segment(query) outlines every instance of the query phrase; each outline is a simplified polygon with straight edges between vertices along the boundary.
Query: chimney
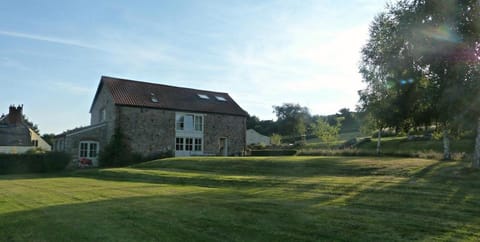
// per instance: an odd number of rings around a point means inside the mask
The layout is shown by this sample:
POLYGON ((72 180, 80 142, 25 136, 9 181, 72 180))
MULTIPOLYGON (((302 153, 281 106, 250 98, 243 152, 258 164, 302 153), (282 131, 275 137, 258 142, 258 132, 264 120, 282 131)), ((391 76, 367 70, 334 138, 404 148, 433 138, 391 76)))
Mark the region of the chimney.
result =
POLYGON ((7 117, 7 122, 10 124, 21 124, 23 121, 23 105, 20 105, 16 107, 13 105, 12 104, 9 108, 9 113, 7 117))

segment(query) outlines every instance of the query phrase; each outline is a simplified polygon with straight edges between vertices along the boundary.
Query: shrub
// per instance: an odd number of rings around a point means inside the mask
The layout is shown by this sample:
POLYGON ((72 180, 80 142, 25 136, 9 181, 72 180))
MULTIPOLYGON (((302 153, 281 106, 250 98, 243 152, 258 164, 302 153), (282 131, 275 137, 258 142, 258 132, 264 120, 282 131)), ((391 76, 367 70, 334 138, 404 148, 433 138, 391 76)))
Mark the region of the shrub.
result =
POLYGON ((174 156, 174 154, 171 150, 159 152, 146 156, 139 153, 132 152, 132 151, 122 131, 118 128, 117 128, 111 140, 100 153, 99 158, 99 165, 102 167, 115 167, 126 166, 150 160, 157 159, 165 158, 174 156))
POLYGON ((273 145, 280 145, 282 140, 282 136, 278 134, 275 134, 274 132, 270 138, 272 146, 273 145))
POLYGON ((284 150, 252 150, 251 153, 252 156, 291 156, 296 155, 297 151, 298 150, 290 150, 286 149, 284 150))
POLYGON ((56 172, 64 170, 68 164, 70 162, 71 158, 68 154, 60 152, 51 152, 47 153, 18 154, 0 154, 0 174, 7 174, 30 173, 39 173, 56 172))
POLYGON ((99 158, 99 166, 104 167, 125 166, 131 163, 134 159, 138 159, 141 155, 134 154, 131 150, 122 131, 118 128, 117 128, 109 143, 105 147, 100 153, 99 158))

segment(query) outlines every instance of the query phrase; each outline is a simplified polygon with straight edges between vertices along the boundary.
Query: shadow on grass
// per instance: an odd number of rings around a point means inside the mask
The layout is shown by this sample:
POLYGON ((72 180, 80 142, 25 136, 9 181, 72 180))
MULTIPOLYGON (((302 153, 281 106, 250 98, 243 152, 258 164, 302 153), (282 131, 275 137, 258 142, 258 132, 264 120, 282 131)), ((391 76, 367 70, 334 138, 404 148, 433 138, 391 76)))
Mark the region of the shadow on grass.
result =
MULTIPOLYGON (((188 193, 176 192, 162 195, 119 198, 94 202, 52 206, 33 210, 0 214, 0 238, 15 241, 53 241, 66 240, 89 241, 149 241, 156 240, 179 241, 189 240, 212 241, 315 241, 327 240, 370 241, 433 240, 477 240, 480 236, 480 174, 465 172, 465 164, 458 162, 434 162, 423 168, 411 171, 408 175, 390 176, 376 176, 386 163, 380 163, 371 170, 359 170, 345 171, 346 167, 369 168, 364 164, 334 164, 327 162, 330 169, 323 170, 323 166, 316 166, 317 172, 300 161, 299 166, 306 170, 297 177, 286 171, 268 171, 250 174, 268 174, 264 180, 228 181, 218 176, 218 172, 200 172, 202 177, 178 177, 153 174, 132 174, 126 169, 108 169, 77 172, 73 175, 103 180, 139 182, 221 188, 188 193), (316 176, 334 176, 327 184, 302 184, 295 181, 316 176), (350 176, 343 176, 345 172, 350 176)), ((229 168, 217 169, 227 174, 232 172, 229 168)), ((166 185, 157 189, 171 189, 166 185)), ((219 165, 211 162, 210 166, 219 165)), ((316 161, 312 159, 304 163, 316 161)))
MULTIPOLYGON (((240 158, 206 159, 197 158, 193 159, 158 160, 134 166, 132 168, 149 170, 156 169, 172 169, 176 171, 185 171, 207 173, 213 174, 250 176, 297 177, 326 176, 334 176, 338 175, 345 176, 367 176, 372 175, 383 167, 372 166, 366 167, 361 163, 355 163, 356 160, 364 160, 369 158, 361 157, 284 157, 281 158, 273 157, 265 158, 260 156, 255 159, 249 158, 244 159, 240 158)), ((370 158, 377 161, 379 158, 370 158)), ((381 158, 386 160, 389 158, 381 158)))
POLYGON ((410 171, 405 167, 394 170, 384 170, 388 163, 379 164, 373 163, 368 166, 363 163, 355 163, 359 158, 332 157, 324 158, 303 158, 298 161, 281 160, 277 159, 272 161, 258 160, 241 160, 229 159, 228 161, 220 160, 161 160, 130 168, 86 170, 74 172, 71 176, 122 182, 135 182, 178 185, 189 185, 207 187, 261 187, 284 186, 304 191, 320 185, 295 181, 299 179, 325 177, 351 177, 380 176, 388 174, 390 176, 410 176, 410 171))
POLYGON ((480 212, 480 172, 473 173, 464 167, 468 165, 464 162, 436 162, 420 170, 404 181, 385 186, 380 189, 375 189, 361 192, 347 199, 347 207, 353 207, 366 212, 370 218, 366 220, 362 212, 358 218, 366 222, 365 228, 372 226, 370 223, 374 220, 374 224, 381 224, 389 229, 392 234, 398 237, 390 237, 389 240, 428 240, 432 241, 455 240, 480 240, 480 220, 478 216, 480 212))
MULTIPOLYGON (((365 179, 337 190, 317 189, 309 190, 310 195, 306 196, 300 191, 288 193, 285 186, 260 189, 265 193, 259 193, 257 189, 240 189, 236 188, 210 189, 196 192, 192 190, 185 192, 179 191, 161 195, 121 198, 84 203, 52 206, 33 210, 0 214, 0 237, 8 241, 59 241, 63 240, 84 241, 151 241, 155 240, 178 241, 329 241, 337 240, 360 241, 445 240, 474 240, 479 238, 480 221, 477 217, 480 212, 479 203, 480 199, 478 175, 461 177, 461 181, 448 174, 451 170, 462 170, 458 166, 435 163, 410 178, 403 178, 402 182, 387 184, 385 178, 373 181, 365 179), (272 191, 282 192, 272 195, 272 191)), ((157 189, 172 189, 162 186, 157 189)))
POLYGON ((220 193, 214 191, 187 194, 126 198, 87 203, 55 206, 27 211, 0 214, 0 237, 9 241, 61 241, 65 240, 84 241, 221 241, 309 241, 340 239, 349 239, 349 231, 337 235, 338 226, 335 211, 321 211, 317 214, 309 214, 304 204, 286 199, 260 199, 256 196, 232 191, 220 193))

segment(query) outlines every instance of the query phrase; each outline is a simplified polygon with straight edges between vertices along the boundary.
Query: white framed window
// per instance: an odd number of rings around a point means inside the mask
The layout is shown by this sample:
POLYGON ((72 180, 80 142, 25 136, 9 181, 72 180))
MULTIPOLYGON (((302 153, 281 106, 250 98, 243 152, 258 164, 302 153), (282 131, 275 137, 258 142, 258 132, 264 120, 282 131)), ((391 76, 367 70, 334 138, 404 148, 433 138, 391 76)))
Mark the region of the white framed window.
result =
POLYGON ((175 127, 177 131, 188 131, 186 132, 195 131, 203 131, 203 115, 185 114, 177 114, 176 117, 176 122, 175 127))
POLYGON ((79 152, 80 152, 79 156, 82 157, 87 157, 88 151, 88 143, 84 142, 81 142, 80 144, 80 148, 79 152))
POLYGON ((176 150, 179 151, 183 151, 184 149, 184 138, 180 137, 177 137, 176 140, 176 150))
POLYGON ((204 150, 202 148, 202 139, 200 138, 195 138, 194 149, 196 151, 200 151, 204 150))
POLYGON ((203 131, 203 116, 195 116, 194 124, 195 128, 195 131, 203 131))
POLYGON ((177 151, 199 152, 203 151, 203 140, 202 138, 188 137, 176 137, 176 142, 175 146, 177 151))
POLYGON ((99 151, 99 143, 95 141, 81 141, 79 145, 79 157, 82 158, 97 158, 99 151))
POLYGON ((176 123, 176 130, 184 130, 184 118, 185 117, 181 116, 177 118, 176 123))
POLYGON ((188 114, 184 116, 184 130, 187 131, 193 131, 194 129, 194 115, 188 114))
POLYGON ((190 151, 194 150, 193 149, 193 138, 185 138, 185 150, 190 151))

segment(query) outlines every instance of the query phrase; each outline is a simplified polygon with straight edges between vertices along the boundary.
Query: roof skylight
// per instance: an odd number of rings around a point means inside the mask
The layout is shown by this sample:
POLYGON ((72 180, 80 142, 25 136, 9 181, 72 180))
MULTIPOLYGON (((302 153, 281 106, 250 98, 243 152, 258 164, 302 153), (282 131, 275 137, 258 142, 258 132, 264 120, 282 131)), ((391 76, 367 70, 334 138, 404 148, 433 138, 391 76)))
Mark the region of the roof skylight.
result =
POLYGON ((154 103, 158 103, 159 101, 157 97, 156 97, 154 93, 151 93, 151 101, 154 103))
POLYGON ((224 97, 220 96, 215 96, 215 98, 219 101, 227 102, 225 101, 227 101, 224 97))
POLYGON ((197 94, 199 98, 208 100, 209 99, 210 99, 208 95, 204 94, 197 94))

